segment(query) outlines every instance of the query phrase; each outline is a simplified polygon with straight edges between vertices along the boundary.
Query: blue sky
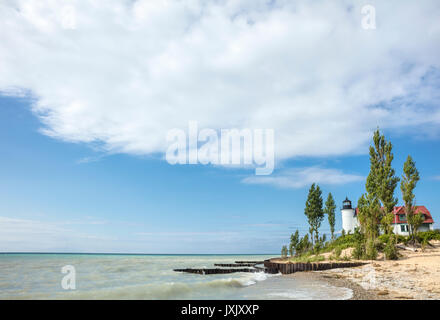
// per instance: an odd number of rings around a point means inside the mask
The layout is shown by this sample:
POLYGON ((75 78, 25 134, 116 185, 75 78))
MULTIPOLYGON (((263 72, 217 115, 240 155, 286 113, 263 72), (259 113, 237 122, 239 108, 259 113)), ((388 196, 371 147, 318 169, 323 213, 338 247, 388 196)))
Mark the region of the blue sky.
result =
MULTIPOLYGON (((438 194, 440 182, 439 147, 440 129, 440 4, 436 1, 370 1, 376 10, 377 28, 373 30, 362 29, 362 2, 290 1, 156 1, 140 0, 133 2, 108 1, 98 9, 90 2, 72 2, 67 8, 64 3, 15 1, 0 5, 0 51, 0 251, 191 253, 277 253, 297 228, 303 233, 309 229, 303 211, 310 183, 318 182, 325 193, 332 192, 339 207, 346 196, 356 202, 364 190, 364 180, 369 171, 368 149, 373 131, 379 126, 394 146, 394 167, 399 177, 408 153, 414 158, 422 177, 416 190, 417 203, 428 207, 437 223, 440 209, 438 194), (167 149, 166 134, 173 128, 185 129, 194 119, 203 127, 218 130, 232 128, 271 129, 275 131, 275 170, 271 176, 256 176, 254 168, 201 165, 171 165, 163 159, 167 149)), ((324 221, 321 232, 328 232, 328 224, 324 221)), ((342 227, 338 210, 337 231, 342 227)))
MULTIPOLYGON (((266 185, 251 185, 242 183, 240 179, 252 170, 231 170, 199 165, 182 165, 172 166, 162 160, 149 157, 121 155, 109 155, 92 162, 81 162, 85 158, 98 156, 88 146, 56 141, 39 133, 40 123, 29 110, 29 100, 18 98, 0 97, 2 156, 0 160, 1 176, 0 188, 1 196, 0 209, 1 215, 18 221, 1 221, 9 236, 8 240, 3 237, 2 250, 83 251, 169 253, 277 253, 279 248, 296 228, 303 232, 308 229, 303 210, 308 187, 287 189, 266 185), (21 225, 31 224, 30 231, 21 225)), ((437 221, 440 208, 438 198, 440 165, 433 159, 439 159, 439 140, 421 140, 385 132, 394 144, 395 161, 394 166, 399 176, 406 155, 411 154, 416 161, 422 178, 416 190, 417 202, 428 207, 437 221)), ((316 159, 301 159, 289 161, 285 166, 298 167, 309 165, 337 168, 364 176, 368 174, 368 155, 316 159)), ((346 195, 355 201, 364 190, 364 180, 342 185, 321 184, 325 194, 332 191, 339 207, 346 195)), ((324 221, 322 231, 328 232, 328 224, 324 221)), ((342 226, 338 211, 337 230, 342 226)), ((400 190, 396 194, 400 199, 400 190)))

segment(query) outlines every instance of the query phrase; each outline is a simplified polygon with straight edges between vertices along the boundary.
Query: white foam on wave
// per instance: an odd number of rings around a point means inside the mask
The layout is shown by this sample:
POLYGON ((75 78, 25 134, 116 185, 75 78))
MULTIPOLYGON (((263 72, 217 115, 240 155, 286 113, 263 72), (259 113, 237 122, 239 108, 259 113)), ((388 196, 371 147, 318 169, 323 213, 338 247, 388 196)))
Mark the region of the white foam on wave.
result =
POLYGON ((242 284, 244 286, 248 286, 257 284, 259 282, 267 280, 268 278, 281 275, 281 273, 277 274, 269 274, 262 272, 258 272, 256 273, 252 273, 244 275, 243 277, 238 279, 242 284))

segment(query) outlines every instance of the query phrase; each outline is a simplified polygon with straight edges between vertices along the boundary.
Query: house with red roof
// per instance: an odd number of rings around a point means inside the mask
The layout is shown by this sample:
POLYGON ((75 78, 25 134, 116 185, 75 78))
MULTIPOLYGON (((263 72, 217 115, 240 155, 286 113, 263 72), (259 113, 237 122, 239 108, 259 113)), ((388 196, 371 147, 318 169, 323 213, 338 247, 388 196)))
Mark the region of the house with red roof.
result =
MULTIPOLYGON (((343 202, 343 206, 341 210, 342 218, 342 226, 345 233, 354 233, 355 228, 360 227, 359 222, 357 217, 358 213, 358 208, 352 208, 352 202, 347 198, 343 202)), ((405 208, 404 206, 396 206, 393 211, 394 219, 392 223, 393 227, 393 232, 398 235, 409 235, 409 227, 406 219, 405 208)), ((434 230, 434 221, 431 214, 428 209, 424 206, 415 206, 415 214, 423 214, 424 220, 418 231, 425 231, 434 230)))
MULTIPOLYGON (((404 206, 396 206, 393 211, 394 216, 393 225, 393 230, 395 234, 404 235, 409 235, 408 230, 408 224, 406 219, 405 208, 404 206)), ((421 214, 424 216, 424 220, 422 224, 418 229, 418 231, 427 231, 434 230, 434 221, 431 214, 428 209, 424 206, 415 206, 415 214, 421 214)))

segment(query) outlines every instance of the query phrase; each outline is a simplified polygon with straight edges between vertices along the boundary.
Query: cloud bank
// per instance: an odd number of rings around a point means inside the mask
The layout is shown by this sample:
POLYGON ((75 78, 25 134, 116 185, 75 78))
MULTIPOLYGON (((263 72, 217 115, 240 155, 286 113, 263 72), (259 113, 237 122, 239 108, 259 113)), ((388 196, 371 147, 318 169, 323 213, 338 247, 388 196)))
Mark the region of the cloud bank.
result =
MULTIPOLYGON (((32 110, 41 120, 43 134, 63 141, 88 144, 105 152, 140 155, 162 153, 167 149, 166 134, 171 128, 186 128, 189 120, 197 120, 202 128, 275 128, 276 160, 302 156, 345 155, 362 152, 376 126, 401 130, 405 133, 436 132, 440 121, 439 101, 440 6, 438 1, 371 1, 376 8, 377 30, 364 30, 361 26, 363 1, 260 1, 256 0, 216 1, 70 1, 67 8, 65 2, 48 0, 34 1, 1 1, 0 10, 0 91, 10 95, 31 95, 34 100, 32 110)), ((277 177, 273 184, 297 187, 289 178, 277 177)))

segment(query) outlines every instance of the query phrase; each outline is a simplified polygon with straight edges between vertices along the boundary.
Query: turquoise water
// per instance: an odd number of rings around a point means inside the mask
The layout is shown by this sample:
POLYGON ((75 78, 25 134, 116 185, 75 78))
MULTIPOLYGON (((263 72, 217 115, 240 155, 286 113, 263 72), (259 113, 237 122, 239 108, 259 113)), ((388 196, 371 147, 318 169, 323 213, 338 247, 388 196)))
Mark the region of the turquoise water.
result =
POLYGON ((239 260, 262 260, 272 257, 260 255, 123 255, 101 254, 0 254, 0 299, 235 299, 349 299, 352 293, 350 289, 333 287, 323 282, 309 281, 278 275, 270 275, 262 273, 239 273, 220 275, 201 275, 173 272, 174 268, 212 268, 215 263, 232 263, 239 260), (66 275, 61 272, 62 266, 70 265, 75 268, 75 290, 65 290, 62 286, 62 280, 66 275))

